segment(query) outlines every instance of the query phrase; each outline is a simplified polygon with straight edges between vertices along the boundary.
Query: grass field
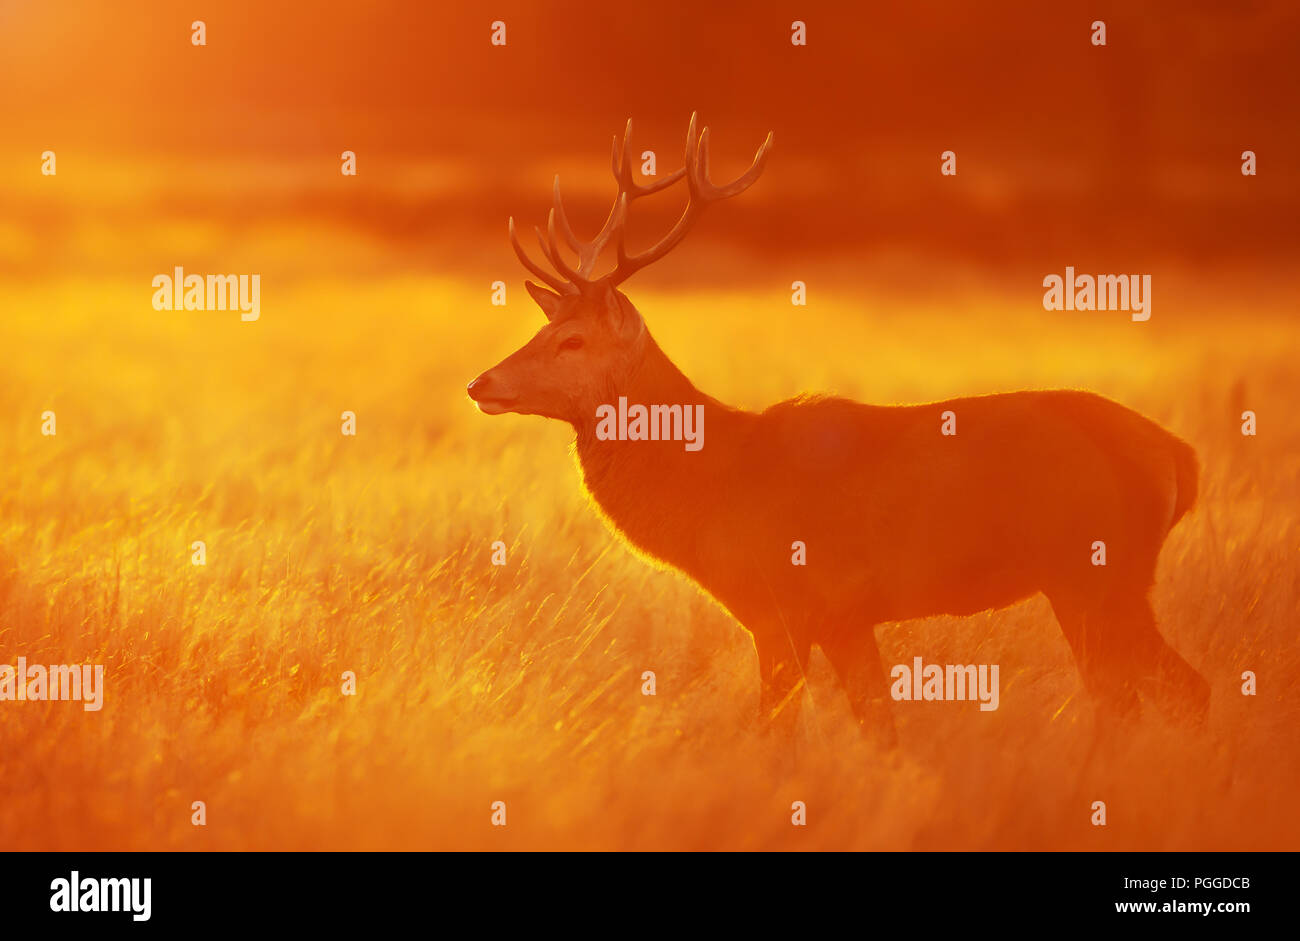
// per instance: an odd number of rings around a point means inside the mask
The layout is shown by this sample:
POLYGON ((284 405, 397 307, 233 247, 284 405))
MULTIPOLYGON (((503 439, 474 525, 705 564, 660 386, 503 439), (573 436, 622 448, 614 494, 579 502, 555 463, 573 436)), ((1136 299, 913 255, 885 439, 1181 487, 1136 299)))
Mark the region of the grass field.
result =
POLYGON ((1298 846, 1300 533, 1300 425, 1297 334, 1284 308, 1158 308, 1149 325, 1130 324, 1123 314, 1047 314, 1029 296, 965 290, 929 301, 822 289, 807 308, 791 308, 784 289, 706 294, 628 289, 662 346, 703 390, 754 409, 808 389, 887 403, 1028 387, 1089 387, 1149 415, 1195 445, 1202 462, 1201 502, 1168 539, 1153 600, 1164 635, 1213 685, 1211 719, 1199 733, 1147 719, 1101 760, 1090 760, 1093 718, 1066 645, 1043 597, 1001 612, 882 625, 885 662, 1000 663, 1001 709, 983 714, 971 704, 897 703, 900 748, 888 754, 861 742, 824 659, 815 654, 795 756, 776 746, 755 727, 758 678, 749 635, 681 575, 647 566, 607 532, 581 493, 565 427, 533 418, 480 416, 464 396, 465 382, 515 348, 542 320, 514 279, 508 308, 491 308, 484 286, 401 274, 263 286, 262 320, 242 325, 237 313, 153 312, 148 270, 135 280, 17 280, 0 287, 0 662, 104 663, 108 679, 103 711, 62 703, 0 703, 0 849, 294 849, 429 848, 1274 849, 1298 846), (1259 412, 1258 437, 1239 434, 1241 411, 1259 412), (808 827, 790 826, 791 801, 807 802, 808 827), (508 827, 488 825, 494 800, 507 801, 508 827), (1107 802, 1108 826, 1089 824, 1093 800, 1107 802), (658 696, 640 695, 642 671, 657 672, 658 696), (1240 695, 1242 671, 1258 674, 1258 696, 1240 695), (342 411, 357 413, 357 437, 340 435, 342 411), (58 435, 40 435, 40 414, 56 411, 58 435), (357 673, 357 696, 339 694, 344 670, 357 673), (492 542, 509 545, 507 565, 490 565, 492 542), (192 541, 207 543, 207 566, 191 565, 192 541), (195 800, 207 802, 207 826, 190 825, 195 800))

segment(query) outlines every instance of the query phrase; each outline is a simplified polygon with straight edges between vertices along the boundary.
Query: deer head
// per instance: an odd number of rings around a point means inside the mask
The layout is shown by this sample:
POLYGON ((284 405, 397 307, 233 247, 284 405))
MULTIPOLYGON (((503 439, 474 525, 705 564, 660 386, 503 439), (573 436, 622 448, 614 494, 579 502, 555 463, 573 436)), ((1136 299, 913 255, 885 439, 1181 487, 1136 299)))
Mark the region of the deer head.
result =
POLYGON ((524 284, 549 321, 527 344, 468 384, 467 392, 483 412, 533 414, 566 420, 576 425, 592 418, 596 404, 612 401, 642 358, 648 338, 642 317, 618 286, 637 271, 667 254, 683 239, 707 205, 743 192, 760 176, 773 142, 770 132, 747 172, 726 185, 715 185, 709 180, 708 127, 697 133, 694 113, 687 130, 684 167, 647 186, 633 182, 631 135, 633 125, 628 120, 622 143, 614 136, 611 165, 618 187, 612 208, 600 232, 591 241, 581 242, 572 232, 563 209, 558 176, 553 186, 553 202, 545 233, 535 229, 542 254, 554 269, 554 274, 531 261, 517 239, 512 217, 509 224, 510 243, 525 268, 548 287, 527 280, 524 284), (644 252, 633 255, 627 252, 625 237, 629 205, 635 200, 663 190, 685 178, 689 197, 685 209, 669 233, 644 252), (594 276, 599 256, 612 240, 616 254, 615 267, 601 277, 594 276), (559 247, 561 237, 578 259, 572 266, 559 247))

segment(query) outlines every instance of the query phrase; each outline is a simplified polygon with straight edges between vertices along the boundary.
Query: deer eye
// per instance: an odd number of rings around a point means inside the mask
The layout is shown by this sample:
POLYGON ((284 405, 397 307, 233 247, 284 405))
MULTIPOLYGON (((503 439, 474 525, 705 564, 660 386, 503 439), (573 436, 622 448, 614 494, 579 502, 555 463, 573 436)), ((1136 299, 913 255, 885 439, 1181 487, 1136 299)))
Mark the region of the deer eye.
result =
POLYGON ((559 348, 561 350, 574 350, 581 349, 585 343, 581 336, 573 335, 562 341, 559 348))

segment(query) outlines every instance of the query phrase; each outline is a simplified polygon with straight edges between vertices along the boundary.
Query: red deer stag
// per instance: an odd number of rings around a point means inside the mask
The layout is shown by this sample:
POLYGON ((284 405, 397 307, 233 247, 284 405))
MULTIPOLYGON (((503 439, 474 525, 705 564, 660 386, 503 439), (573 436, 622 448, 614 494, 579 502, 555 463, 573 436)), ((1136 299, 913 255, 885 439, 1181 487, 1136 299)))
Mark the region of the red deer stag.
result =
POLYGON ((524 267, 553 290, 525 282, 549 322, 523 347, 469 383, 467 392, 483 412, 533 414, 570 422, 585 486, 611 526, 637 548, 691 576, 751 632, 759 661, 762 714, 793 721, 811 644, 819 645, 838 673, 860 724, 887 742, 895 741, 887 680, 873 631, 876 623, 939 615, 962 616, 1010 605, 1041 591, 1049 598, 1089 693, 1108 718, 1133 714, 1142 694, 1166 711, 1201 718, 1208 707, 1209 685, 1158 634, 1147 597, 1162 542, 1196 498, 1197 462, 1193 448, 1139 414, 1090 392, 1022 391, 898 407, 867 405, 837 397, 798 397, 755 413, 731 407, 699 391, 662 351, 619 284, 679 244, 707 205, 742 193, 758 178, 771 151, 770 133, 747 172, 724 186, 709 179, 708 134, 691 116, 683 168, 652 184, 636 184, 632 172, 631 121, 612 153, 618 192, 603 228, 590 243, 576 239, 563 210, 557 177, 546 232, 536 235, 555 274, 534 263, 519 244, 510 220, 510 241, 524 267), (683 446, 680 435, 600 435, 615 404, 679 404, 700 417, 698 451, 683 446), (685 179, 688 201, 673 229, 647 251, 631 255, 624 242, 629 205, 685 179), (596 278, 597 258, 612 240, 617 257, 612 271, 596 278), (958 434, 941 435, 944 412, 955 412, 958 434), (806 565, 792 565, 795 540, 806 546, 806 565), (1106 565, 1094 565, 1096 541, 1105 542, 1106 565), (560 237, 578 257, 575 265, 561 252, 560 237))

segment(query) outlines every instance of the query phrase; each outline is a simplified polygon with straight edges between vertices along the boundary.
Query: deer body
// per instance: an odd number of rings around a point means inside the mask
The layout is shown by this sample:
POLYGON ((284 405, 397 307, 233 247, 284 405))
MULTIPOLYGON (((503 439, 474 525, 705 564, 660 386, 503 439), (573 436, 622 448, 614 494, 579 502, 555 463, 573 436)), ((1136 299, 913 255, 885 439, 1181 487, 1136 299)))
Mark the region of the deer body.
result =
MULTIPOLYGON (((1168 710, 1203 715, 1209 686, 1158 634, 1147 598, 1163 539, 1196 497, 1196 458, 1189 446, 1142 416, 1091 392, 1025 391, 898 407, 872 406, 834 397, 807 397, 779 403, 758 414, 732 408, 698 390, 655 344, 636 309, 614 285, 626 259, 618 221, 626 215, 630 171, 618 164, 616 144, 615 171, 622 190, 601 237, 618 234, 620 269, 604 280, 586 279, 597 252, 574 241, 560 210, 561 228, 589 271, 567 269, 556 246, 554 213, 542 251, 579 284, 548 280, 558 295, 527 285, 551 322, 524 348, 471 383, 469 393, 485 412, 516 411, 562 419, 573 425, 584 485, 610 525, 643 553, 689 574, 751 631, 758 656, 764 715, 792 718, 809 649, 816 643, 831 660, 863 725, 892 740, 887 682, 872 629, 876 623, 935 615, 966 615, 1011 604, 1042 591, 1049 598, 1090 693, 1108 712, 1131 713, 1141 692, 1168 710), (631 403, 702 403, 707 434, 702 450, 686 451, 678 441, 602 440, 596 433, 597 409, 623 396, 631 403), (956 435, 941 434, 944 412, 955 414, 956 435), (794 542, 806 546, 806 564, 794 564, 794 542), (1095 564, 1097 542, 1105 544, 1105 565, 1095 564)), ((726 187, 711 187, 698 158, 708 131, 696 138, 692 119, 685 170, 693 198, 682 218, 688 223, 697 199, 712 192, 732 195, 758 175, 766 147, 747 176, 726 187)), ((678 229, 643 258, 680 239, 678 229)))

